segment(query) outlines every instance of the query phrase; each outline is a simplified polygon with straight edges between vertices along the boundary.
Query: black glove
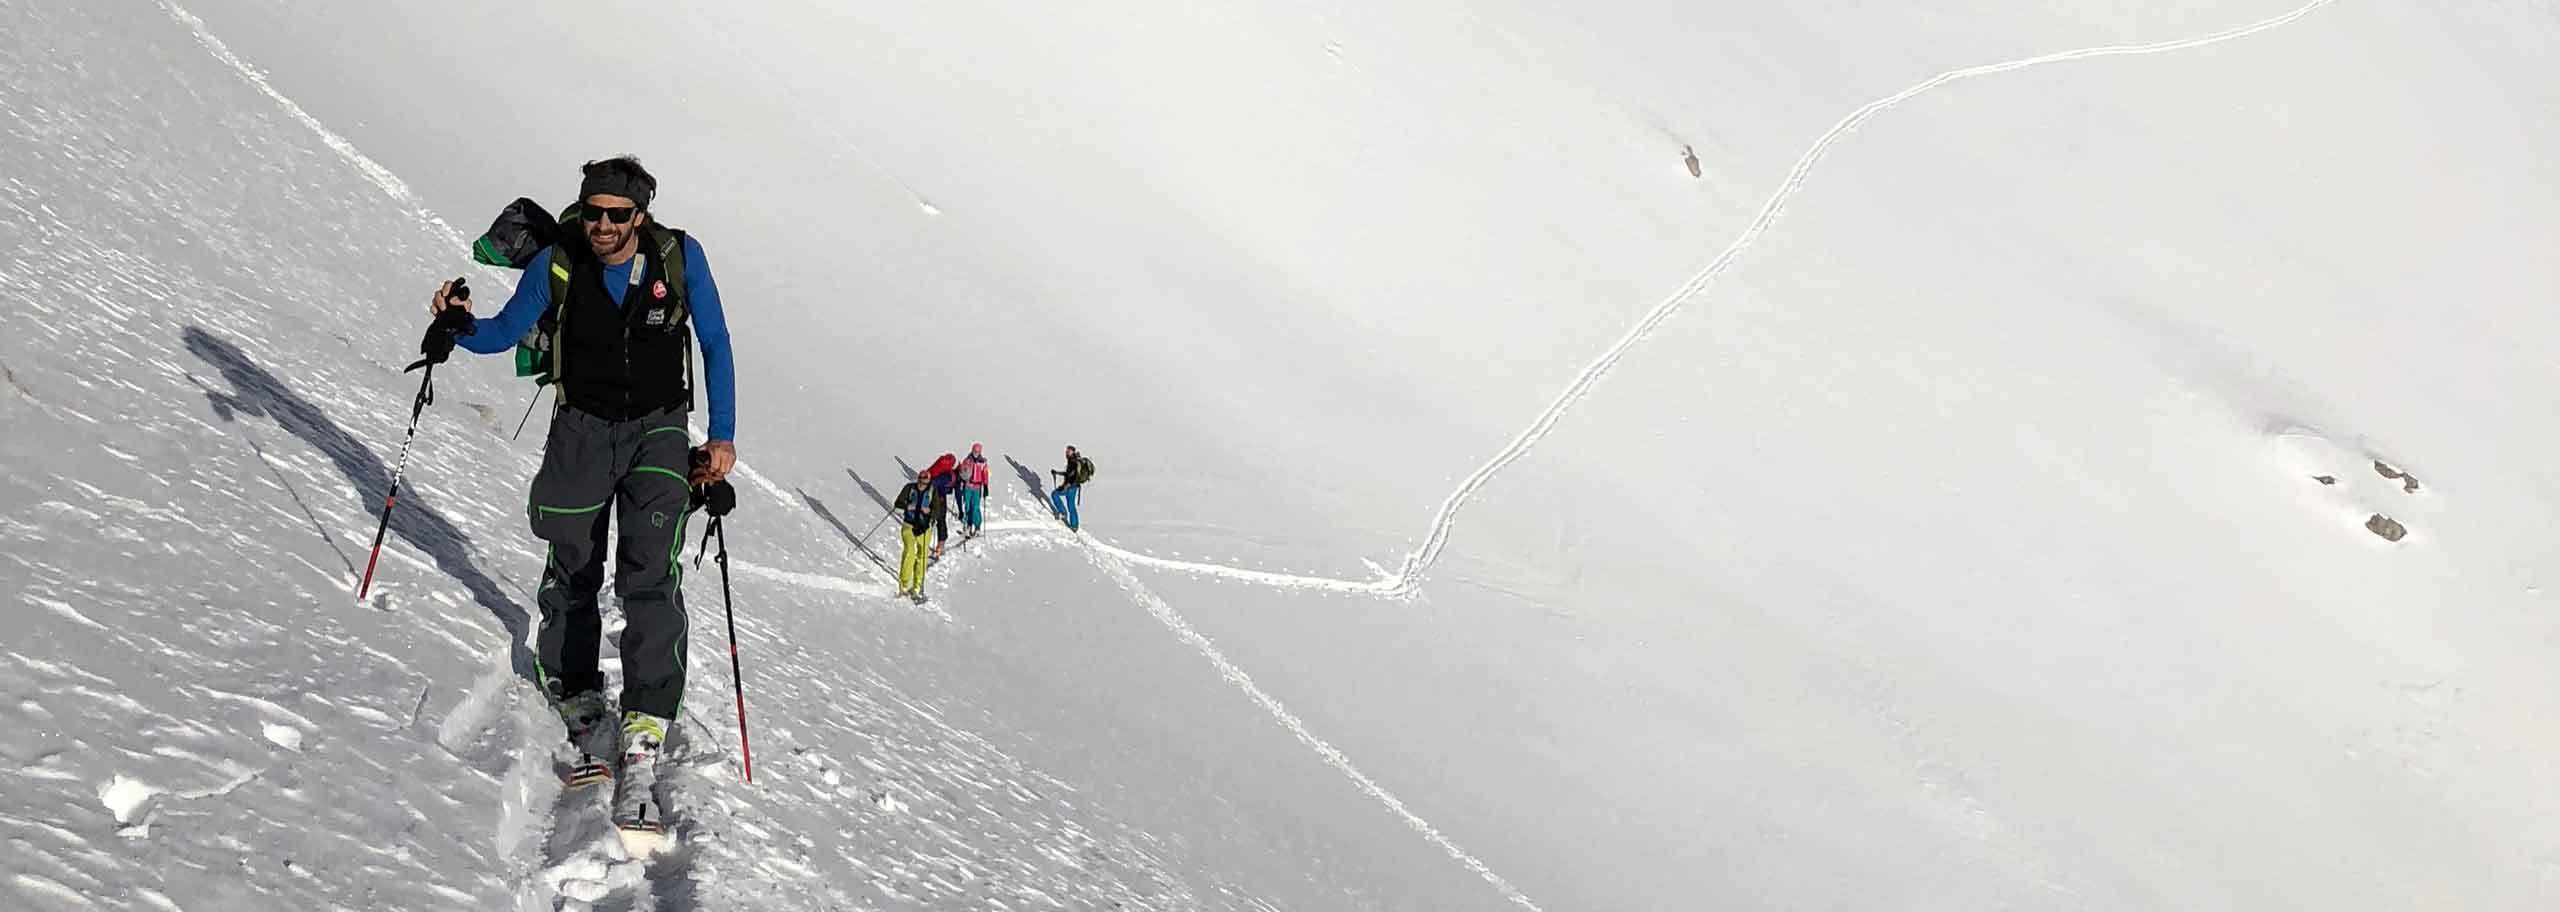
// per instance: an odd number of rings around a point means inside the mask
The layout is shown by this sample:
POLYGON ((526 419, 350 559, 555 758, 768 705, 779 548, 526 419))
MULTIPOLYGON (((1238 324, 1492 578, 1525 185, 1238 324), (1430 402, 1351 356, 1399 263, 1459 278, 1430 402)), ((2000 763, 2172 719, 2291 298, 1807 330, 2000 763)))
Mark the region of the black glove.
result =
MULTIPOLYGON (((446 362, 455 347, 457 336, 470 333, 476 327, 476 319, 465 305, 448 308, 437 315, 420 343, 421 359, 409 366, 407 370, 446 362)), ((450 298, 458 302, 468 302, 469 290, 461 278, 454 282, 450 298)))
POLYGON ((731 512, 736 506, 736 495, 733 487, 728 481, 723 480, 694 489, 692 497, 693 508, 704 509, 713 517, 722 517, 731 512))

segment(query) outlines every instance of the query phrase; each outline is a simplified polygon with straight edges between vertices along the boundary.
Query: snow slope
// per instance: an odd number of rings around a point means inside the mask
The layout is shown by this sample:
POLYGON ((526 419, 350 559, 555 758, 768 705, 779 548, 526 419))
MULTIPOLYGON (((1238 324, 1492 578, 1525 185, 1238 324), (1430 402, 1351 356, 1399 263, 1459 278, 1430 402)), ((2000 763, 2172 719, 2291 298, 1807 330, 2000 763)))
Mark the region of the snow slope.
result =
MULTIPOLYGON (((2553 182, 2555 12, 2546 4, 2155 4, 1154 6, 1063 15, 985 3, 896 10, 690 4, 598 20, 600 6, 6 3, 0 281, 25 291, 0 350, 9 606, 0 802, 13 895, 36 907, 967 908, 2538 908, 2557 893, 2546 570, 2553 556, 2553 182), (545 783, 548 725, 520 674, 529 549, 513 507, 536 454, 506 439, 524 391, 487 362, 443 370, 374 604, 345 596, 405 413, 416 302, 494 201, 564 185, 570 163, 637 147, 667 180, 666 216, 701 233, 739 314, 748 502, 732 530, 759 782, 739 785, 717 653, 701 654, 676 760, 682 851, 655 866, 626 862, 545 783), (846 545, 878 515, 864 488, 977 435, 1026 467, 998 490, 996 532, 945 565, 931 612, 904 607, 846 545), (1039 524, 1035 488, 1062 439, 1101 459, 1087 540, 1039 524), (628 71, 643 48, 687 57, 648 107, 559 106, 525 90, 628 71), (2379 511, 2413 530, 2389 545, 2362 528, 2379 511), (944 308, 985 328, 946 337, 944 308)), ((722 643, 706 564, 690 588, 702 643, 722 643)))

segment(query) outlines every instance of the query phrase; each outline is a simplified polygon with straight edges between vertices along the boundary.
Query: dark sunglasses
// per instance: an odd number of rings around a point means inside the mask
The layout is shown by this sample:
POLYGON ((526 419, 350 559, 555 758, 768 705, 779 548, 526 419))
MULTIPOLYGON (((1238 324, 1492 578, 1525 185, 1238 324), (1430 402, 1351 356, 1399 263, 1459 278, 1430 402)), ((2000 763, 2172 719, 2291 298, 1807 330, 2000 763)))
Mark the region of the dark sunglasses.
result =
POLYGON ((615 207, 600 207, 589 205, 582 205, 582 211, 585 219, 591 222, 608 220, 614 224, 629 224, 639 211, 637 206, 615 207))

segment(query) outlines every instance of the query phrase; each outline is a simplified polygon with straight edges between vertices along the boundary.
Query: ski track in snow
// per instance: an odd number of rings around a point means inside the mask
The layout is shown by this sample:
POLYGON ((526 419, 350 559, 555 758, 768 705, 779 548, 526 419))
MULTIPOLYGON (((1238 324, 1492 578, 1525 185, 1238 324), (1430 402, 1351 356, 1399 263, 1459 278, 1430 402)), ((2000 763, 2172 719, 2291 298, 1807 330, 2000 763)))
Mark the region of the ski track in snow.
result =
MULTIPOLYGON (((2099 46, 1948 70, 1857 108, 1820 135, 1798 159, 1746 228, 1703 268, 1650 309, 1575 376, 1519 434, 1458 483, 1434 514, 1422 543, 1407 554, 1396 571, 1368 581, 1260 570, 1156 556, 1126 549, 1040 521, 998 521, 987 524, 988 533, 1070 536, 1084 546, 1089 559, 1168 629, 1211 663, 1224 678, 1310 749, 1412 829, 1521 908, 1539 909, 1529 897, 1428 823, 1353 765, 1346 755, 1317 736, 1135 577, 1132 567, 1143 566, 1277 588, 1411 598, 1444 552, 1461 512, 1503 470, 1535 449, 1623 358, 1690 302, 1703 294, 1782 218, 1786 208, 1829 152, 1865 122, 1920 95, 1968 79, 2060 63, 2106 57, 2153 55, 2204 47, 2255 35, 2305 18, 2336 0, 2313 0, 2286 13, 2198 37, 2139 44, 2099 46)), ((387 195, 457 246, 468 240, 426 207, 404 182, 274 88, 259 70, 237 56, 196 17, 172 0, 160 0, 164 11, 189 30, 204 48, 313 133, 387 195)), ((851 595, 877 595, 879 587, 852 579, 732 562, 741 574, 784 584, 851 595)), ((794 501, 779 486, 741 462, 736 473, 783 503, 794 501)))
POLYGON ((1534 911, 1541 908, 1531 899, 1410 809, 1391 793, 1360 771, 1342 751, 1320 738, 1278 700, 1255 684, 1248 674, 1225 657, 1212 641, 1192 627, 1166 601, 1144 585, 1115 550, 1099 546, 1088 536, 1078 534, 1090 561, 1123 588, 1165 627, 1215 666, 1221 677, 1244 694, 1300 741, 1401 821, 1493 887, 1514 904, 1534 911))
POLYGON ((1529 453, 1556 425, 1627 354, 1691 300, 1702 294, 1781 218, 1786 207, 1829 151, 1869 119, 1933 89, 1972 78, 2071 61, 2108 57, 2159 54, 2214 45, 2288 25, 2335 1, 2312 0, 2288 13, 2202 36, 2142 44, 2101 46, 1949 70, 1856 109, 1815 140, 1800 157, 1751 223, 1711 262, 1639 319, 1629 330, 1578 374, 1538 417, 1509 444, 1460 482, 1435 515, 1424 543, 1409 554, 1397 574, 1366 584, 1327 578, 1304 578, 1318 588, 1349 583, 1389 597, 1408 597, 1418 589, 1423 574, 1436 563, 1454 529, 1458 513, 1501 470, 1529 453))

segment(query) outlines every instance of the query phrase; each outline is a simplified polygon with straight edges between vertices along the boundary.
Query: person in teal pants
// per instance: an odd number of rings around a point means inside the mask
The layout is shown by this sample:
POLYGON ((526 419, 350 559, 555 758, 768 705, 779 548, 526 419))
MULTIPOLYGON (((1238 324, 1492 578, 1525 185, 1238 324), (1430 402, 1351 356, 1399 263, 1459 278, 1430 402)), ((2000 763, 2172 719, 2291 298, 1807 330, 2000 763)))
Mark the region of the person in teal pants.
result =
POLYGON ((974 537, 983 531, 983 502, 988 489, 989 465, 983 454, 983 444, 973 443, 969 455, 959 463, 959 498, 960 514, 965 536, 974 537))
POLYGON ((1054 515, 1066 524, 1071 531, 1080 529, 1080 500, 1081 488, 1093 475, 1093 463, 1080 454, 1075 446, 1065 448, 1066 466, 1063 470, 1052 470, 1051 474, 1061 480, 1050 499, 1054 515))

